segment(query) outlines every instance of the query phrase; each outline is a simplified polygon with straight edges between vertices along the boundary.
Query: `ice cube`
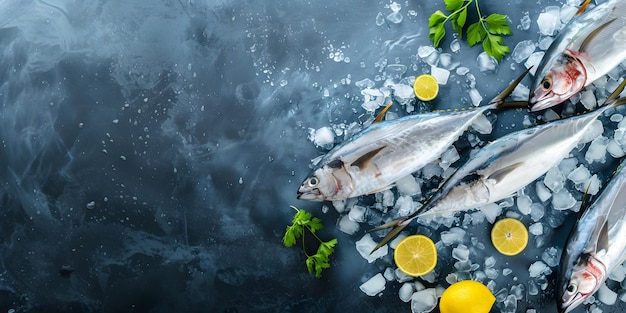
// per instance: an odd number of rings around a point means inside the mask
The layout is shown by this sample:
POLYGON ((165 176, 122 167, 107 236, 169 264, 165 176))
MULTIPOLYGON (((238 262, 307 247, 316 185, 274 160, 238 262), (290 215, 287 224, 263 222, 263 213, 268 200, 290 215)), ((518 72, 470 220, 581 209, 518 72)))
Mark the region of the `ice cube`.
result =
POLYGON ((560 12, 561 23, 564 24, 568 23, 576 14, 578 10, 578 5, 574 6, 564 5, 566 6, 561 7, 560 12))
POLYGON ((395 272, 393 268, 389 267, 387 267, 384 272, 383 275, 383 276, 387 281, 391 281, 394 280, 395 276, 395 272))
POLYGON ((403 272, 398 268, 395 271, 396 280, 400 283, 402 283, 410 281, 414 279, 414 277, 406 274, 403 272))
POLYGON ((576 203, 576 201, 570 192, 566 189, 561 189, 560 191, 556 192, 553 194, 552 203, 553 208, 557 210, 564 210, 572 208, 576 203))
POLYGON ((560 191, 563 187, 564 186, 565 178, 558 167, 554 167, 548 171, 545 176, 543 181, 546 187, 548 187, 552 192, 556 192, 560 191))
POLYGON ((591 176, 590 172, 585 166, 581 164, 567 176, 567 178, 576 184, 581 184, 588 181, 591 176))
POLYGON ((479 133, 482 134, 490 134, 492 131, 492 125, 490 121, 482 114, 481 113, 474 121, 471 126, 475 130, 479 133))
POLYGON ((544 249, 541 256, 541 260, 551 267, 556 267, 559 263, 560 257, 561 255, 559 250, 555 247, 550 247, 545 249, 544 249))
POLYGON ((414 177, 410 174, 400 179, 396 182, 396 186, 398 191, 400 194, 409 196, 416 195, 421 193, 421 188, 414 177))
POLYGON ((522 18, 520 19, 520 23, 519 27, 523 30, 527 30, 530 28, 531 20, 529 14, 529 12, 524 12, 524 14, 522 18))
POLYGON ((460 261, 466 261, 468 260, 470 251, 469 251, 468 247, 460 243, 457 247, 453 248, 452 253, 452 257, 460 261))
POLYGON ((581 144, 589 142, 600 136, 603 132, 604 130, 602 122, 599 120, 594 120, 591 125, 589 129, 585 132, 580 142, 581 144))
POLYGON ((435 77, 439 85, 446 85, 448 81, 448 79, 450 75, 450 71, 446 69, 437 67, 435 66, 431 66, 431 75, 435 77))
POLYGON ((454 39, 450 44, 450 50, 455 53, 459 52, 461 47, 460 43, 458 39, 454 39))
POLYGON ((495 279, 499 276, 499 272, 496 269, 492 268, 486 268, 485 271, 485 275, 490 279, 495 279))
POLYGON ((402 232, 396 236, 389 244, 390 248, 395 249, 397 245, 398 244, 405 238, 409 235, 405 232, 402 232))
POLYGON ((394 203, 395 199, 395 197, 392 191, 390 190, 384 190, 382 194, 382 204, 383 208, 392 207, 394 203))
POLYGON ((553 36, 560 28, 561 23, 560 18, 560 8, 556 6, 550 6, 546 7, 544 12, 540 14, 537 20, 537 25, 538 23, 540 34, 548 36, 553 36))
POLYGON ((401 4, 398 3, 394 1, 395 2, 392 2, 389 6, 389 7, 392 11, 393 12, 399 12, 401 9, 401 4))
POLYGON ((413 201, 411 196, 400 196, 396 201, 395 207, 397 210, 397 214, 400 218, 401 217, 409 215, 415 211, 416 207, 414 202, 413 201))
POLYGON ((365 79, 355 82, 355 86, 361 89, 372 88, 375 86, 375 82, 368 78, 365 78, 365 79))
POLYGON ((517 299, 515 295, 508 295, 504 301, 503 302, 503 307, 501 311, 501 313, 515 313, 517 309, 517 299))
POLYGON ((544 120, 549 121, 553 121, 561 118, 560 117, 555 111, 553 111, 555 110, 549 109, 545 111, 544 116, 544 120))
POLYGON ((530 205, 531 207, 532 202, 530 197, 526 195, 522 195, 517 198, 517 205, 518 209, 523 215, 527 215, 530 214, 531 210, 530 205))
POLYGON ((383 246, 377 250, 370 254, 370 253, 377 244, 372 238, 370 234, 365 234, 360 240, 356 242, 356 248, 363 258, 367 260, 369 264, 373 262, 377 259, 387 255, 388 253, 388 245, 383 246))
POLYGON ((530 233, 536 236, 539 236, 543 234, 543 225, 539 222, 538 222, 529 226, 529 233, 530 233))
POLYGON ((414 96, 414 92, 412 87, 404 84, 395 84, 391 87, 394 91, 394 95, 402 99, 412 99, 414 96))
POLYGON ((531 54, 528 58, 524 64, 524 66, 528 69, 532 67, 531 71, 530 69, 530 74, 534 76, 539 63, 542 59, 545 53, 546 52, 540 51, 531 54))
POLYGON ((413 313, 424 312, 431 312, 437 305, 438 298, 437 297, 437 293, 435 288, 430 288, 415 292, 411 297, 411 309, 413 313))
POLYGON ((460 159, 458 152, 454 146, 451 146, 445 150, 442 154, 440 158, 440 164, 439 162, 440 167, 444 170, 447 170, 451 164, 452 164, 460 159))
POLYGON ((405 282, 400 288, 399 291, 399 295, 400 299, 404 302, 409 302, 414 291, 414 288, 412 283, 405 282))
POLYGON ((542 38, 541 38, 538 44, 538 48, 545 51, 546 50, 550 47, 554 40, 554 38, 552 37, 547 36, 542 38))
POLYGON ((545 212, 544 206, 538 203, 533 203, 531 206, 531 211, 530 216, 531 214, 531 219, 536 222, 537 221, 539 221, 544 216, 545 212))
POLYGON ((626 270, 625 270, 623 265, 618 265, 620 266, 615 267, 609 274, 608 278, 614 281, 620 282, 624 281, 624 280, 626 276, 626 270))
POLYGON ((372 277, 364 283, 358 288, 362 289, 360 290, 369 296, 374 296, 378 294, 384 290, 385 289, 386 281, 382 274, 378 273, 372 277))
POLYGON ((462 76, 467 74, 468 72, 469 74, 469 68, 465 67, 458 67, 456 70, 456 74, 462 76))
POLYGON ((434 53, 436 53, 436 49, 432 46, 420 46, 418 49, 418 56, 421 58, 425 58, 429 56, 434 53))
POLYGON ((396 24, 401 23, 403 19, 403 15, 399 12, 393 12, 388 15, 387 15, 386 19, 392 23, 396 24))
POLYGON ((607 285, 603 283, 598 290, 597 295, 598 300, 603 303, 607 305, 611 305, 615 304, 617 298, 617 294, 606 286, 607 285))
POLYGON ((369 112, 373 112, 378 108, 381 106, 382 102, 379 100, 367 100, 362 103, 362 108, 369 112))
POLYGON ((382 12, 378 12, 378 13, 376 17, 375 22, 377 26, 381 26, 385 23, 384 16, 382 12))
MULTIPOLYGON (((510 97, 511 95, 512 100, 519 101, 525 101, 528 99, 530 91, 528 87, 522 84, 518 84, 511 94, 510 97)), ((529 115, 525 115, 526 118, 529 115)))
POLYGON ((605 155, 606 157, 606 152, 608 143, 609 141, 607 137, 600 136, 594 139, 588 148, 587 152, 585 155, 585 160, 589 163, 597 162, 604 163, 606 160, 605 155))
POLYGON ((585 190, 580 190, 578 191, 586 192, 591 195, 596 195, 599 191, 601 184, 597 174, 593 174, 587 183, 587 186, 584 186, 585 190))
POLYGON ((356 233, 360 228, 360 227, 359 223, 351 219, 350 219, 348 215, 342 215, 338 220, 337 224, 337 228, 341 231, 347 234, 352 235, 356 233))
POLYGON ((591 110, 592 109, 596 106, 597 102, 596 103, 596 98, 592 90, 586 90, 582 92, 581 91, 581 96, 580 101, 587 110, 591 110))
POLYGON ((474 106, 479 106, 483 98, 480 94, 476 88, 472 88, 471 90, 470 88, 469 94, 471 101, 474 106))
POLYGON ((575 170, 578 165, 579 161, 576 157, 573 157, 569 158, 563 159, 558 166, 561 172, 564 176, 568 176, 573 170, 575 170))
POLYGON ((431 179, 431 178, 436 176, 440 176, 443 171, 442 168, 436 163, 432 162, 430 163, 425 165, 422 169, 422 177, 425 179, 431 179))
POLYGON ((359 222, 365 222, 365 220, 366 214, 368 209, 365 207, 357 205, 354 205, 350 210, 348 216, 352 221, 359 222))
POLYGON ((542 181, 537 181, 536 186, 536 193, 540 200, 543 202, 547 201, 551 196, 552 195, 550 191, 545 185, 542 181))
POLYGON ((453 244, 455 244, 463 242, 466 234, 466 231, 461 228, 457 227, 453 227, 446 231, 441 232, 441 240, 444 245, 449 246, 453 244))
POLYGON ((516 63, 520 63, 527 59, 531 54, 535 51, 536 47, 534 42, 530 40, 523 40, 525 41, 520 41, 515 47, 511 55, 513 59, 516 63))
POLYGON ((553 272, 552 271, 543 261, 537 261, 533 263, 532 263, 529 268, 529 276, 532 277, 538 277, 541 275, 548 275, 553 272))
POLYGON ((441 53, 439 59, 439 65, 443 68, 450 71, 456 68, 460 65, 460 62, 454 62, 451 54, 449 53, 441 53))
POLYGON ((511 286, 510 290, 510 294, 515 296, 516 300, 522 300, 524 297, 525 292, 525 288, 524 284, 519 284, 511 286))
POLYGON ((496 218, 500 215, 502 211, 502 206, 501 208, 499 204, 491 203, 480 208, 480 209, 483 213, 488 221, 492 224, 494 223, 496 218))
POLYGON ((495 72, 497 65, 498 64, 496 59, 490 56, 485 52, 481 52, 477 58, 477 62, 479 70, 482 72, 495 72))
POLYGON ((492 256, 490 256, 485 259, 484 264, 485 268, 492 268, 496 263, 496 259, 492 256))
POLYGON ((323 127, 314 131, 314 133, 312 134, 311 138, 316 146, 321 147, 326 147, 331 146, 334 142, 334 133, 330 127, 323 127))

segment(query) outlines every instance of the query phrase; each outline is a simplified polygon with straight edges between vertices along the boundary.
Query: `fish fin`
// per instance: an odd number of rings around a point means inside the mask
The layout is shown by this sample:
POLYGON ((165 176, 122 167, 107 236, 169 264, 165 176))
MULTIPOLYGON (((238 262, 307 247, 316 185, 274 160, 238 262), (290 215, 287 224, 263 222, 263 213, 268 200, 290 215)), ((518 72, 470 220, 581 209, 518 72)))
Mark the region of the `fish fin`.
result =
POLYGON ((342 160, 338 159, 333 161, 332 161, 327 164, 327 166, 333 169, 339 169, 343 168, 344 164, 344 162, 342 160))
POLYGON ((580 210, 579 208, 578 216, 577 220, 579 220, 586 209, 585 205, 587 197, 591 184, 591 182, 589 182, 584 193, 583 194, 581 201, 580 210))
POLYGON ((382 150, 387 146, 383 146, 379 148, 378 148, 367 153, 360 157, 352 163, 351 162, 351 166, 355 166, 361 169, 365 168, 374 157, 382 150))
POLYGON ((382 109, 372 123, 372 124, 380 122, 383 120, 385 114, 389 108, 393 105, 393 101, 386 106, 382 109))
POLYGON ((387 185, 380 188, 372 191, 367 194, 372 194, 380 192, 391 189, 391 188, 395 186, 394 184, 389 184, 391 185, 387 185))
POLYGON ((598 241, 596 244, 596 252, 602 251, 603 250, 608 251, 609 242, 608 237, 608 221, 605 221, 605 222, 602 227, 599 234, 598 241))
POLYGON ((582 43, 578 51, 581 52, 585 52, 587 49, 587 47, 596 36, 605 28, 617 19, 615 18, 613 19, 608 21, 591 32, 585 39, 582 43))
POLYGON ((624 79, 605 101, 603 105, 612 104, 616 106, 620 105, 615 103, 621 99, 617 99, 622 92, 626 86, 626 79, 624 79))
POLYGON ((496 181, 497 182, 504 178, 504 176, 505 176, 523 164, 525 162, 519 162, 510 165, 504 168, 498 170, 488 176, 487 179, 492 179, 496 181))
POLYGON ((393 229, 374 247, 370 253, 371 254, 386 244, 398 235, 409 223, 413 218, 400 218, 385 224, 377 227, 369 231, 370 232, 388 228, 393 227, 393 229))
POLYGON ((523 79, 532 68, 532 66, 526 70, 517 78, 506 88, 499 94, 490 101, 488 105, 490 105, 492 109, 504 107, 506 106, 500 106, 504 103, 504 99, 510 95, 517 86, 523 79))
POLYGON ((585 12, 591 0, 585 0, 581 5, 577 11, 574 16, 576 16, 580 15, 585 12))

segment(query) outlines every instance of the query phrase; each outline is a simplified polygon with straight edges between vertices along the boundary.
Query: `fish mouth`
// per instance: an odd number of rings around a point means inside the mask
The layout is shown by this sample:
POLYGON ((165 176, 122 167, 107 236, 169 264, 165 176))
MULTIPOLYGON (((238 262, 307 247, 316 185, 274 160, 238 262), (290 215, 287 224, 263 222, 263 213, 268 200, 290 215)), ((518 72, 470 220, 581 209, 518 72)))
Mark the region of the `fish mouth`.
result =
POLYGON ((320 190, 309 190, 305 191, 299 190, 297 192, 297 199, 302 200, 316 201, 319 202, 323 201, 323 200, 319 191, 320 190))
POLYGON ((529 109, 531 112, 535 112, 547 109, 556 105, 560 103, 560 102, 545 98, 542 99, 534 95, 530 98, 529 103, 529 109))

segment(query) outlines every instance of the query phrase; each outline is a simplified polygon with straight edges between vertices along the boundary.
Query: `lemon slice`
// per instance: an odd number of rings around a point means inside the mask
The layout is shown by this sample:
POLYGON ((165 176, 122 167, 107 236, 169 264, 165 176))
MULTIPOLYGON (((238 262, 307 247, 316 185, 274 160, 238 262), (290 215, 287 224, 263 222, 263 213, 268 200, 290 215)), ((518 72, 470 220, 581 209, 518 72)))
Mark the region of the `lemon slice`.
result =
POLYGON ((496 299, 495 297, 487 287, 480 282, 469 280, 465 280, 453 284, 445 290, 441 297, 439 307, 441 313, 489 313, 496 299))
POLYGON ((438 95, 439 87, 438 83, 435 77, 429 74, 422 74, 415 79, 414 86, 413 85, 415 94, 419 100, 425 101, 429 101, 434 99, 438 95))
POLYGON ((424 275, 432 271, 435 267, 437 263, 437 251, 435 245, 431 239, 422 235, 413 235, 405 238, 399 242, 395 249, 394 256, 394 261, 400 270, 410 276, 419 276, 424 275))
POLYGON ((516 255, 523 251, 528 242, 528 233, 526 227, 519 220, 512 218, 505 218, 495 223, 491 232, 491 239, 494 246, 499 252, 505 255, 510 256, 516 255))

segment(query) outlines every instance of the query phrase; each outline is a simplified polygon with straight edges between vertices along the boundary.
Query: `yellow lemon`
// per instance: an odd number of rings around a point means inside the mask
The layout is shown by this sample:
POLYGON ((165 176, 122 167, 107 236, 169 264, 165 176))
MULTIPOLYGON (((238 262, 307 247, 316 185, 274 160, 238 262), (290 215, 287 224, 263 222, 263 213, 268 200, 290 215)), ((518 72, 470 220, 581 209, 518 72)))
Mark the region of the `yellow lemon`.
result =
POLYGON ((489 313, 496 299, 495 297, 487 287, 480 282, 469 280, 465 280, 453 284, 445 290, 441 297, 439 306, 441 313, 489 313))
POLYGON ((394 254, 394 260, 399 269, 408 275, 415 276, 419 276, 424 275, 430 272, 435 268, 437 261, 437 251, 435 245, 431 239, 422 235, 413 235, 405 238, 396 246, 394 254))
POLYGON ((519 220, 512 218, 505 218, 495 223, 491 232, 491 239, 494 246, 499 252, 505 255, 510 256, 516 255, 523 251, 528 242, 528 233, 526 227, 519 220))
POLYGON ((439 87, 438 83, 435 77, 429 74, 422 74, 415 79, 414 86, 414 90, 415 94, 419 100, 425 101, 429 101, 434 99, 438 95, 439 87))

